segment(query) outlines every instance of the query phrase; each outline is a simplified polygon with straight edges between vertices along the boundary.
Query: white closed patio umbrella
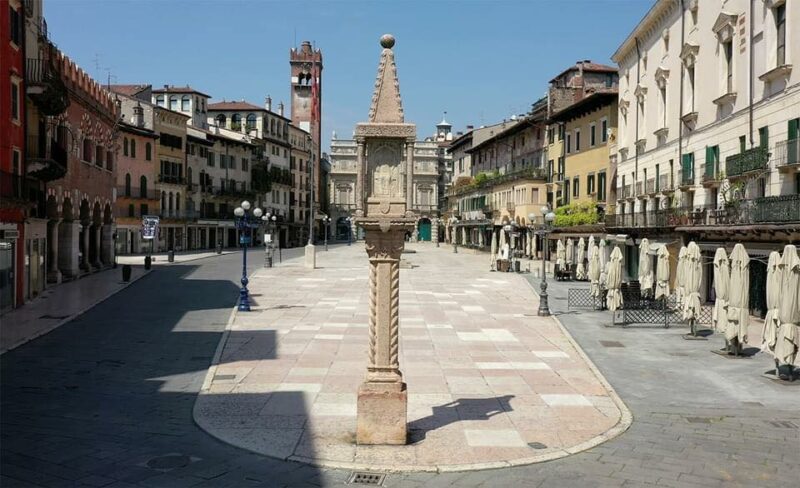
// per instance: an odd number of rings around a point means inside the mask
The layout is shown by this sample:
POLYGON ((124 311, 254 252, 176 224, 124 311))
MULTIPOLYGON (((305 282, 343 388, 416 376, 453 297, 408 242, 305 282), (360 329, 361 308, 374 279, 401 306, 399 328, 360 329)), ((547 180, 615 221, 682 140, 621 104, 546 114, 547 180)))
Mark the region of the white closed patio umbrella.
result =
POLYGON ((728 327, 733 328, 726 336, 736 340, 734 353, 738 353, 747 340, 747 331, 749 323, 749 265, 750 259, 742 244, 738 243, 734 247, 730 257, 730 264, 731 268, 729 288, 728 307, 728 327))
POLYGON ((582 236, 579 240, 578 245, 576 263, 577 261, 576 274, 576 279, 581 280, 586 280, 586 271, 584 262, 585 260, 585 248, 584 250, 585 242, 582 236))
POLYGON ((562 270, 566 263, 566 252, 565 247, 563 241, 559 239, 557 242, 557 256, 556 265, 562 270))
POLYGON ((684 273, 684 290, 686 295, 684 300, 683 315, 684 320, 689 320, 691 327, 691 335, 696 337, 695 323, 700 313, 700 288, 702 277, 702 269, 701 254, 699 248, 694 241, 689 243, 685 256, 684 273))
POLYGON ((800 365, 800 324, 800 258, 798 258, 796 247, 792 245, 786 245, 784 250, 780 265, 781 269, 781 288, 780 305, 778 311, 778 317, 780 325, 776 347, 776 359, 781 364, 787 364, 796 366, 800 365))
POLYGON ((537 241, 535 232, 531 231, 530 237, 531 239, 531 259, 536 259, 538 251, 537 241))
POLYGON ((715 294, 716 298, 712 315, 712 327, 717 331, 726 334, 726 340, 731 339, 727 336, 729 325, 727 318, 727 311, 729 296, 730 272, 730 263, 726 251, 721 247, 716 250, 713 262, 714 274, 713 278, 715 294))
POLYGON ((499 232, 500 236, 499 241, 499 249, 503 249, 505 246, 507 242, 506 238, 506 234, 505 230, 501 227, 500 226, 499 232))
POLYGON ((595 251, 595 244, 596 244, 594 236, 590 236, 588 240, 587 253, 587 260, 591 260, 592 256, 595 251))
POLYGON ((532 258, 532 238, 531 231, 527 230, 525 234, 526 244, 526 255, 530 258, 532 258))
POLYGON ((592 297, 600 298, 600 276, 601 272, 600 267, 599 251, 595 244, 594 249, 590 249, 590 255, 588 267, 588 278, 591 284, 590 293, 592 297))
POLYGON ((776 250, 770 253, 767 266, 766 289, 766 301, 767 311, 762 332, 762 343, 761 348, 762 352, 767 352, 777 359, 776 352, 776 347, 778 339, 778 333, 780 326, 779 314, 780 300, 782 292, 782 278, 781 255, 776 250))
POLYGON ((640 243, 639 250, 639 255, 638 278, 640 285, 640 292, 642 296, 648 296, 652 290, 653 284, 653 276, 652 261, 649 254, 650 245, 648 238, 643 238, 640 243))
POLYGON ((679 251, 676 269, 676 276, 675 289, 677 304, 682 310, 686 293, 685 292, 685 269, 687 249, 687 246, 682 246, 679 251))
POLYGON ((669 252, 666 246, 663 246, 658 250, 656 276, 656 283, 655 298, 658 299, 662 297, 667 298, 670 294, 669 277, 670 279, 670 257, 669 252))
POLYGON ((612 251, 609 263, 607 277, 607 307, 613 312, 620 308, 623 304, 623 298, 620 290, 621 282, 621 268, 622 254, 618 246, 612 251))
POLYGON ((492 229, 491 246, 490 260, 491 259, 490 265, 490 269, 495 269, 498 246, 496 233, 492 229))
POLYGON ((569 238, 566 244, 566 265, 572 265, 575 261, 575 256, 574 254, 575 248, 573 239, 569 238))
POLYGON ((600 256, 600 260, 601 284, 605 285, 607 279, 607 275, 608 257, 606 250, 607 245, 605 239, 601 239, 599 243, 598 250, 600 256))
POLYGON ((461 228, 462 240, 462 245, 466 245, 468 244, 467 239, 467 235, 465 226, 461 228))

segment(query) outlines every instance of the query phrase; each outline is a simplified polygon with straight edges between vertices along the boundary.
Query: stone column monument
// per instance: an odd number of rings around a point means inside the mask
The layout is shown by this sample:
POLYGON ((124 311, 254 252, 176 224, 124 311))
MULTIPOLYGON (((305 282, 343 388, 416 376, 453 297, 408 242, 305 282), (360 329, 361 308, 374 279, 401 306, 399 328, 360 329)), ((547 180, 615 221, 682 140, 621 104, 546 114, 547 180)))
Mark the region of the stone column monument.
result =
POLYGON ((395 38, 385 34, 380 40, 382 51, 369 114, 369 121, 356 126, 356 138, 358 145, 358 164, 356 204, 356 223, 365 230, 366 249, 369 260, 370 303, 368 368, 365 380, 358 390, 356 440, 358 444, 406 444, 407 392, 399 366, 399 273, 405 233, 413 230, 415 221, 407 190, 409 186, 403 179, 413 174, 413 157, 402 158, 405 144, 416 137, 415 124, 404 123, 404 118, 393 50, 395 38))

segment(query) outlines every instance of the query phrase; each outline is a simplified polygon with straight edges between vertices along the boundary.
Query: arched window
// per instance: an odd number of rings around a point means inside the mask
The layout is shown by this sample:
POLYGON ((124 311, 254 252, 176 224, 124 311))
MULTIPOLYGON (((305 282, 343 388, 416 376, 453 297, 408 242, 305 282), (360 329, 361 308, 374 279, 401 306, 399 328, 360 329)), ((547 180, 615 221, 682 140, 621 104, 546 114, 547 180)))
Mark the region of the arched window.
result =
POLYGON ((180 216, 180 202, 181 197, 180 193, 177 193, 176 196, 175 200, 175 204, 176 216, 180 216))
POLYGON ((144 175, 140 177, 140 198, 147 198, 147 179, 144 175))
POLYGON ((191 97, 187 95, 182 96, 181 105, 181 111, 185 112, 190 110, 191 101, 191 97))
POLYGON ((172 110, 177 111, 178 109, 178 100, 177 96, 170 96, 169 101, 169 109, 172 110))
POLYGON ((152 157, 152 146, 150 142, 147 142, 145 148, 145 157, 147 161, 150 161, 152 157))
POLYGON ((156 105, 163 107, 165 106, 165 99, 164 95, 157 95, 156 98, 156 105))
POLYGON ((248 131, 253 130, 256 128, 256 115, 252 113, 251 113, 247 115, 246 120, 246 127, 248 131))
POLYGON ((131 196, 131 176, 128 172, 125 176, 125 185, 124 192, 125 190, 124 196, 128 197, 131 196))
POLYGON ((92 146, 92 141, 88 138, 84 138, 83 142, 82 155, 84 161, 90 163, 92 162, 92 157, 93 153, 92 146))
POLYGON ((217 125, 222 128, 226 128, 227 120, 226 116, 223 114, 219 114, 216 118, 217 125))
POLYGON ((241 115, 237 113, 238 114, 233 114, 231 118, 231 130, 233 130, 237 131, 241 129, 241 115))
POLYGON ((127 157, 128 155, 128 139, 126 138, 124 138, 123 143, 123 155, 127 157))
POLYGON ((130 157, 132 158, 136 158, 136 144, 135 139, 131 139, 130 144, 130 157))

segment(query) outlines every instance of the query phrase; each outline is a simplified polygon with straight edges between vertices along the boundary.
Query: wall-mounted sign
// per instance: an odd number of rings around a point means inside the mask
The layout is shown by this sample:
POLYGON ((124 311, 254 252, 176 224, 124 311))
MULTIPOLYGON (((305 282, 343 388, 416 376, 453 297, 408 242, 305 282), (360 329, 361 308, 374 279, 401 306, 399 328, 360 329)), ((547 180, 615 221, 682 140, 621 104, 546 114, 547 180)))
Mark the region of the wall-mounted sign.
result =
POLYGON ((158 231, 160 219, 158 216, 147 215, 142 217, 142 225, 141 234, 143 239, 151 240, 156 238, 158 234, 158 231))

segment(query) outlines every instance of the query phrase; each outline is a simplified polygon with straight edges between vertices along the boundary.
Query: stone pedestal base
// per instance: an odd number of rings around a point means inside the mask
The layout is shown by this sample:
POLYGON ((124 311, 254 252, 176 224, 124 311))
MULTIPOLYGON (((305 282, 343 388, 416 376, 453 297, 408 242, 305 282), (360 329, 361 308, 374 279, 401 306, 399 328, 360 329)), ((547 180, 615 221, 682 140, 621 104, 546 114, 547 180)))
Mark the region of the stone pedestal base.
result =
POLYGON ((316 252, 314 244, 309 244, 305 246, 305 267, 313 270, 316 266, 316 252))
POLYGON ((362 445, 405 445, 407 441, 407 391, 405 383, 385 383, 365 382, 359 387, 357 405, 357 424, 356 443, 362 445))

